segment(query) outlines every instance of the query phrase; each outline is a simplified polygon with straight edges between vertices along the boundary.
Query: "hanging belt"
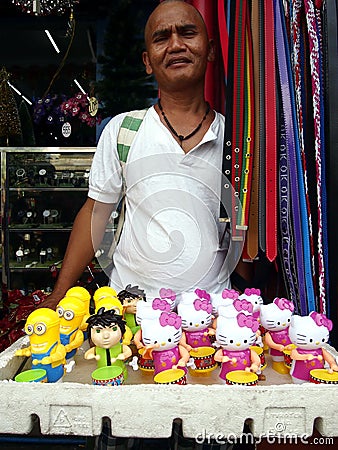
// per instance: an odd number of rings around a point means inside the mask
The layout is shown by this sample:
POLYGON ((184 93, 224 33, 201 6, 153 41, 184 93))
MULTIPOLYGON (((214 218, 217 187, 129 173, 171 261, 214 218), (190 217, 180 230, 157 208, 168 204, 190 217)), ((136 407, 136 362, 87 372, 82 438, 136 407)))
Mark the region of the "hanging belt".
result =
POLYGON ((303 233, 307 231, 302 227, 302 212, 304 212, 301 207, 304 189, 301 168, 300 156, 297 152, 297 140, 295 114, 295 105, 293 95, 293 89, 292 76, 284 21, 281 14, 282 6, 282 0, 275 0, 276 20, 276 42, 278 66, 281 89, 281 94, 285 124, 286 141, 290 186, 292 219, 294 238, 296 271, 297 273, 298 289, 300 308, 302 314, 307 314, 306 290, 304 269, 305 265, 308 267, 308 261, 304 261, 303 246, 303 233))
POLYGON ((249 225, 247 235, 247 250, 248 256, 252 259, 256 259, 258 252, 258 237, 259 193, 259 146, 260 148, 259 131, 260 124, 259 117, 259 46, 259 16, 258 1, 252 2, 251 19, 253 59, 254 99, 255 108, 254 115, 255 119, 254 124, 254 147, 251 189, 251 196, 249 216, 249 225))

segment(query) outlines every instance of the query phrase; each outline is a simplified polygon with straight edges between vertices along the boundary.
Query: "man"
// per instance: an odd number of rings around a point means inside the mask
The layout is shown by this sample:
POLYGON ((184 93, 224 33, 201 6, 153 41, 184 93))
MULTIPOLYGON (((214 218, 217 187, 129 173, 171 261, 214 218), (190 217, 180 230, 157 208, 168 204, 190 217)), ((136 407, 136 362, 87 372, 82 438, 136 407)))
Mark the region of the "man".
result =
MULTIPOLYGON (((146 51, 142 54, 147 74, 155 76, 160 92, 160 98, 157 104, 149 108, 130 149, 124 172, 127 187, 126 196, 126 217, 120 241, 114 254, 114 267, 111 277, 111 286, 118 291, 128 284, 134 284, 145 290, 147 298, 156 297, 161 287, 169 287, 178 293, 200 288, 216 294, 229 287, 229 275, 234 267, 227 267, 226 261, 227 247, 224 237, 224 225, 218 223, 224 126, 224 117, 210 108, 204 97, 205 74, 208 63, 214 60, 214 48, 212 40, 208 38, 205 24, 199 12, 192 6, 180 0, 166 0, 159 5, 150 16, 145 28, 146 51)), ((116 147, 118 131, 125 114, 120 114, 112 119, 105 128, 100 138, 91 169, 88 198, 75 220, 59 277, 52 293, 44 302, 44 306, 54 307, 58 301, 77 280, 93 257, 102 240, 107 222, 119 201, 122 183, 121 169, 116 147)))

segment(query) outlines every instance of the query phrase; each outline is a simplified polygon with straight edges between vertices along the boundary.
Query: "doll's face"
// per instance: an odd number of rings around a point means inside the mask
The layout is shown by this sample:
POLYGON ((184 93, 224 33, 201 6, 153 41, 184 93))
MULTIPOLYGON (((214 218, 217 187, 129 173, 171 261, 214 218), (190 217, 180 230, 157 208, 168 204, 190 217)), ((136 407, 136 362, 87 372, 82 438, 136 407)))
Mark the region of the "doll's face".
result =
POLYGON ((231 351, 241 351, 247 349, 254 344, 256 338, 256 334, 251 328, 245 327, 240 327, 237 322, 236 318, 226 317, 220 316, 217 320, 216 339, 222 348, 231 351))
POLYGON ((118 325, 114 324, 110 324, 112 325, 105 327, 98 325, 92 327, 91 332, 91 339, 94 345, 97 347, 108 349, 112 347, 120 341, 122 337, 121 331, 118 325))
POLYGON ((323 346, 329 339, 329 333, 328 329, 324 326, 318 326, 311 317, 307 316, 293 316, 291 320, 291 324, 289 330, 289 334, 291 342, 301 349, 312 350, 317 349, 323 346))
POLYGON ((140 297, 127 297, 123 300, 123 304, 124 312, 130 314, 136 314, 137 311, 136 306, 137 304, 140 299, 140 297))
POLYGON ((178 313, 182 318, 182 327, 184 331, 195 331, 202 330, 210 326, 212 318, 209 312, 201 309, 197 310, 195 309, 194 305, 180 303, 177 308, 178 308, 178 313))
POLYGON ((261 306, 260 315, 261 325, 262 323, 263 327, 270 331, 280 331, 285 329, 289 327, 290 325, 292 315, 292 311, 288 309, 281 310, 278 306, 273 303, 261 306))

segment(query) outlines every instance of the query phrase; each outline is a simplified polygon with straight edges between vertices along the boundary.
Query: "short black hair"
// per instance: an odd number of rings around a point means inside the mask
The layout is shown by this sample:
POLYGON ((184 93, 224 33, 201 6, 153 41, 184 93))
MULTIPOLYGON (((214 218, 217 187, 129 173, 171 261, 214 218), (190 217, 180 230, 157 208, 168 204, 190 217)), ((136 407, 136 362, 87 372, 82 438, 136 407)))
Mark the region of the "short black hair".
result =
POLYGON ((123 336, 126 330, 126 323, 123 319, 122 315, 116 314, 116 311, 113 309, 107 310, 106 311, 104 307, 100 307, 96 314, 91 315, 87 320, 88 326, 88 332, 90 336, 90 330, 95 326, 109 327, 113 324, 116 324, 120 329, 122 336, 123 336))
POLYGON ((145 291, 137 286, 131 286, 131 284, 128 284, 125 288, 125 289, 119 292, 118 294, 118 298, 122 304, 123 300, 127 298, 135 298, 139 297, 141 299, 145 300, 146 296, 145 295, 145 291))

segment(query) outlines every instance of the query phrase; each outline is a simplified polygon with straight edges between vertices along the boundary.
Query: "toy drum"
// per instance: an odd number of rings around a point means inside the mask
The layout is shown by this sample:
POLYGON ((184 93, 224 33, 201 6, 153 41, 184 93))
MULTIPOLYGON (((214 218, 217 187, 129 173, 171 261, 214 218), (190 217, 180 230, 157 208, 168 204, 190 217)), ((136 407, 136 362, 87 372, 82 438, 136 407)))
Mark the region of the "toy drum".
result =
POLYGON ((256 386, 258 382, 258 377, 255 373, 251 372, 248 372, 244 370, 234 370, 236 371, 231 371, 226 374, 226 384, 231 385, 252 386, 256 386))
POLYGON ((155 375, 154 380, 155 384, 173 384, 186 385, 187 383, 185 371, 182 369, 177 369, 170 369, 162 371, 155 375))
POLYGON ((154 363, 153 359, 146 358, 142 355, 144 355, 145 348, 142 348, 138 350, 138 363, 139 369, 145 372, 153 372, 154 370, 154 363))
POLYGON ((261 362, 260 365, 260 370, 264 370, 267 366, 267 365, 263 348, 262 348, 259 346, 251 346, 250 349, 254 351, 258 354, 259 357, 261 362))
POLYGON ((196 375, 203 375, 208 374, 212 371, 217 368, 217 364, 214 359, 215 349, 212 347, 198 347, 190 350, 190 356, 194 359, 195 369, 189 368, 191 374, 196 375))
POLYGON ((40 382, 44 383, 47 382, 47 374, 46 370, 42 369, 33 369, 22 372, 15 376, 15 381, 18 382, 40 382))
POLYGON ((292 362, 291 353, 292 349, 297 347, 293 344, 288 347, 293 347, 289 349, 285 349, 283 352, 284 358, 284 365, 290 369, 291 369, 292 362))
POLYGON ((314 369, 310 371, 310 382, 317 384, 338 384, 338 372, 329 373, 327 369, 314 369))
POLYGON ((104 366, 93 371, 91 375, 92 379, 92 385, 109 386, 118 386, 123 384, 124 380, 122 368, 117 366, 104 366))

